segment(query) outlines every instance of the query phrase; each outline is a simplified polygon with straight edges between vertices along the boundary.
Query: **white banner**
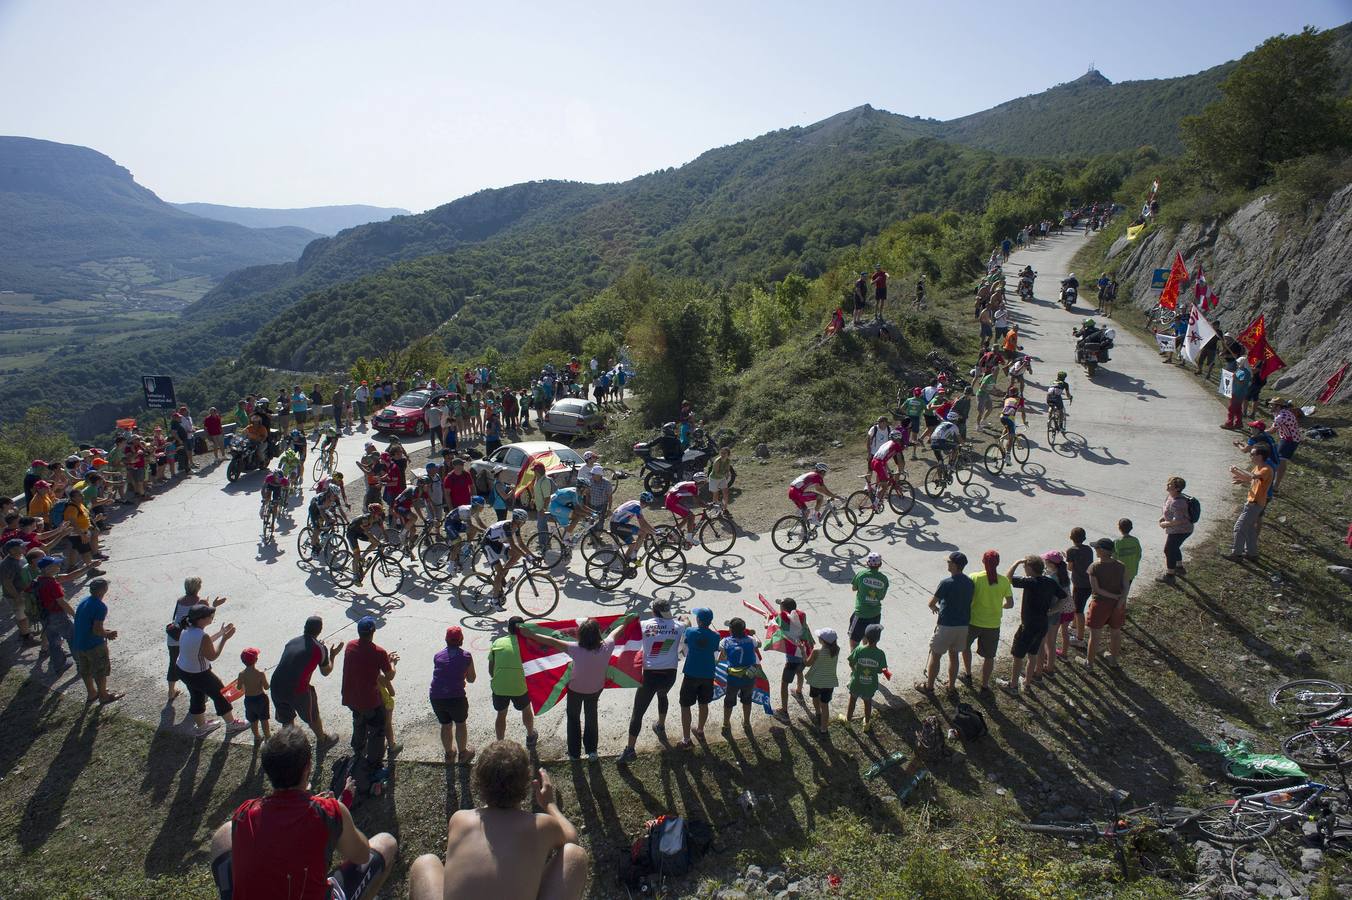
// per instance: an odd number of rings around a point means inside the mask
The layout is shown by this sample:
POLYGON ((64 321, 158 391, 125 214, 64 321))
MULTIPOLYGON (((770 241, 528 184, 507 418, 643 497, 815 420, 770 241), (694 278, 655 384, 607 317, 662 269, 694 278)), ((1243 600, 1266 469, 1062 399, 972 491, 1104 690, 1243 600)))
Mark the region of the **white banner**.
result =
POLYGON ((1203 351, 1210 342, 1217 339, 1217 334, 1215 330, 1206 319, 1197 305, 1192 305, 1189 311, 1188 329, 1182 349, 1182 356, 1187 362, 1196 365, 1203 351))
POLYGON ((1176 342, 1176 336, 1167 333, 1159 332, 1155 334, 1160 354, 1166 354, 1174 352, 1176 342))
POLYGON ((1226 398, 1230 398, 1232 394, 1234 373, 1227 369, 1222 369, 1220 374, 1219 389, 1219 393, 1226 398))

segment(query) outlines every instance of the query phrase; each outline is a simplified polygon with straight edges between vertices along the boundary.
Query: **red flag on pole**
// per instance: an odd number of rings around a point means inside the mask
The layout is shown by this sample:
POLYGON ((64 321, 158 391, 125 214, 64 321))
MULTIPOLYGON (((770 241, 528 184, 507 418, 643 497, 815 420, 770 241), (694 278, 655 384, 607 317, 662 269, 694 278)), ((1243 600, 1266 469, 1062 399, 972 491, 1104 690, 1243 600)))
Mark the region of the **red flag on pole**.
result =
POLYGON ((1219 294, 1212 289, 1209 289, 1205 302, 1203 305, 1203 310, 1206 311, 1216 308, 1219 304, 1220 299, 1219 294))
POLYGON ((1324 389, 1318 397, 1317 402, 1321 404, 1325 404, 1329 403, 1338 391, 1349 367, 1349 363, 1344 363, 1340 369, 1327 381, 1324 389))
POLYGON ((1177 253, 1169 275, 1160 297, 1160 306, 1167 309, 1177 309, 1178 297, 1182 283, 1189 277, 1180 253, 1177 253))
POLYGON ((1265 379, 1272 373, 1284 367, 1284 363, 1267 341, 1266 332, 1265 317, 1261 315, 1252 324, 1237 336, 1238 341, 1248 350, 1248 358, 1257 376, 1265 379))
POLYGON ((1196 273, 1196 278, 1193 287, 1194 295, 1196 304, 1204 308, 1208 294, 1208 287, 1202 265, 1198 262, 1196 273))

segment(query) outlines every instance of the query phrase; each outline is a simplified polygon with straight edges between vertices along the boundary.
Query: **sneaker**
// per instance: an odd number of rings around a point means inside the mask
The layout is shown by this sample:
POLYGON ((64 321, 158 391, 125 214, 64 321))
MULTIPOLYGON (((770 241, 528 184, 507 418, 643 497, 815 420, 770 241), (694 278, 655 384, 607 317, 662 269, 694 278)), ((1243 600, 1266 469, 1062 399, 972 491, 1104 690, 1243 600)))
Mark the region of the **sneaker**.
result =
POLYGON ((594 762, 599 761, 599 754, 595 750, 586 754, 589 761, 594 762))
POLYGON ((1186 574, 1186 569, 1182 564, 1175 566, 1174 574, 1178 575, 1182 575, 1186 574))
POLYGON ((538 732, 532 732, 527 735, 525 743, 527 747, 534 747, 538 742, 538 732))
POLYGON ((1084 638, 1072 637, 1070 640, 1070 646, 1077 649, 1083 649, 1087 648, 1087 642, 1084 638))
POLYGON ((218 720, 205 723, 201 728, 193 727, 189 732, 195 737, 203 737, 211 733, 220 728, 222 723, 218 720))
POLYGON ((227 733, 235 733, 250 728, 249 722, 242 720, 234 720, 226 723, 226 727, 227 733))
POLYGON ((626 747, 618 758, 617 762, 621 764, 626 764, 632 762, 637 759, 636 751, 632 748, 626 747))

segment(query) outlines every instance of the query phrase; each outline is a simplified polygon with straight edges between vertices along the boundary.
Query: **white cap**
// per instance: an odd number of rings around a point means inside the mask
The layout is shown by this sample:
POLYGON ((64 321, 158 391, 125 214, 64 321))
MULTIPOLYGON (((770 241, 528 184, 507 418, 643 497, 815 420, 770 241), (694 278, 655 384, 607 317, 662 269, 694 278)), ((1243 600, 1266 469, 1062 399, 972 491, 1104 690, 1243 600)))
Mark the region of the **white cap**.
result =
POLYGON ((838 638, 835 630, 830 628, 823 628, 816 631, 816 637, 824 643, 836 643, 838 638))
POLYGON ((603 467, 599 465, 596 465, 591 468, 590 473, 593 476, 602 476, 604 473, 603 467))

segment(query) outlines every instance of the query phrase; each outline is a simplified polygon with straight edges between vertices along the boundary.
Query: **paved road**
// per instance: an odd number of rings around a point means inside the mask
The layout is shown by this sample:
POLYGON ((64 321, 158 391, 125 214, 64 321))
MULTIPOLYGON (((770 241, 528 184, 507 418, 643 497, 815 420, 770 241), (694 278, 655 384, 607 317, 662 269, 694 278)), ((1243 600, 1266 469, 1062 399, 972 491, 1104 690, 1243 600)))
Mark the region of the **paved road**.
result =
MULTIPOLYGON (((1050 298, 1081 238, 1066 235, 1012 256, 1011 271, 1030 263, 1039 271, 1039 300, 1012 304, 1027 348, 1037 361, 1028 387, 1034 410, 1041 411, 1041 388, 1058 369, 1069 370, 1075 399, 1068 428, 1084 438, 1074 454, 1055 453, 1042 446, 1042 416, 1030 417, 1034 449, 1027 468, 993 479, 978 475, 961 498, 931 505, 921 497, 914 512, 899 523, 881 517, 840 548, 822 542, 811 552, 782 558, 765 535, 743 535, 730 555, 709 562, 696 550, 688 583, 655 593, 673 599, 681 610, 710 605, 719 621, 743 613, 742 599, 794 595, 813 625, 844 629, 853 603, 847 582, 868 550, 880 550, 893 585, 884 611, 884 646, 894 673, 885 702, 902 703, 897 695, 923 666, 934 619, 925 606, 934 586, 945 573, 945 553, 961 548, 976 565, 985 548, 999 548, 1007 562, 1025 553, 1066 547, 1069 528, 1081 524, 1092 538, 1116 534, 1117 519, 1130 516, 1147 551, 1143 578, 1160 570, 1162 538, 1156 524, 1165 478, 1177 471, 1208 512, 1225 509, 1231 490, 1225 473, 1234 456, 1229 433, 1217 429, 1217 407, 1191 375, 1161 363, 1155 349, 1122 332, 1113 359, 1091 383, 1074 364, 1070 330, 1085 314, 1064 312, 1050 298)), ((234 621, 239 631, 218 669, 227 680, 236 673, 239 650, 259 646, 264 667, 274 665, 282 646, 312 613, 324 616, 327 641, 354 638, 356 620, 370 613, 383 621, 377 641, 402 655, 396 721, 406 758, 441 759, 437 730, 425 697, 431 662, 446 625, 461 622, 482 674, 471 690, 471 740, 478 746, 491 738, 492 719, 484 655, 497 623, 467 615, 453 604, 449 591, 420 582, 391 604, 367 591, 341 591, 298 564, 294 539, 303 511, 273 546, 260 546, 256 473, 229 486, 219 465, 138 508, 107 540, 113 584, 110 624, 122 633, 113 650, 114 686, 127 692, 122 712, 176 728, 186 714, 186 696, 172 709, 163 708, 164 628, 185 575, 201 575, 206 596, 229 596, 217 622, 234 621)), ((575 574, 566 583, 558 617, 618 612, 646 604, 655 591, 644 582, 602 597, 575 574)), ((602 695, 602 753, 614 754, 622 747, 632 693, 612 690, 602 695)), ((326 720, 350 734, 336 673, 318 684, 326 720)), ((563 755, 562 708, 540 719, 542 756, 563 755)), ((366 435, 343 438, 339 461, 357 485, 354 464, 366 435)), ((67 676, 57 685, 79 697, 80 682, 67 676)), ((1017 623, 1017 609, 1006 612, 1006 641, 1017 623)), ((780 668, 771 654, 772 681, 780 668)), ((518 719, 508 733, 522 735, 518 719)))

